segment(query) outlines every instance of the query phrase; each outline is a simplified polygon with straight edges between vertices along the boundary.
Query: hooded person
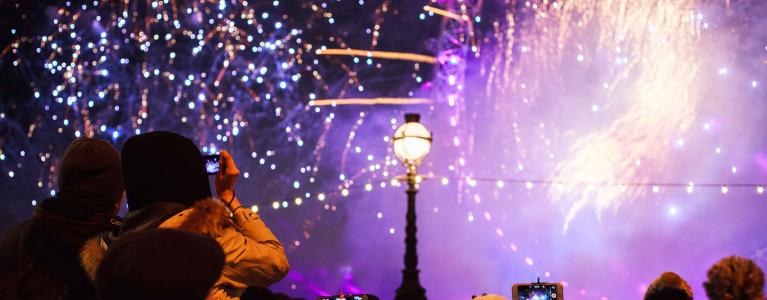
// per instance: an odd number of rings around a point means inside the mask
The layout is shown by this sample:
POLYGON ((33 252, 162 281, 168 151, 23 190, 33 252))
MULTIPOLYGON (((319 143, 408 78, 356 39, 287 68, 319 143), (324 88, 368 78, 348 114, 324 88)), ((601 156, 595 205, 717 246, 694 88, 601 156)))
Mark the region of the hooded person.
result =
POLYGON ((57 181, 59 189, 56 196, 42 201, 35 209, 31 219, 18 225, 6 233, 0 245, 0 282, 4 283, 0 289, 0 295, 24 295, 42 298, 53 297, 67 299, 96 299, 94 287, 79 263, 79 250, 87 240, 95 235, 118 229, 122 221, 116 215, 122 199, 124 189, 119 154, 109 142, 94 138, 80 138, 73 141, 66 150, 60 161, 57 181))
MULTIPOLYGON (((219 279, 214 286, 211 295, 214 299, 237 299, 248 286, 268 286, 280 280, 287 274, 289 267, 283 247, 274 235, 256 213, 242 206, 234 193, 234 188, 239 172, 230 154, 222 150, 220 156, 220 170, 215 179, 217 197, 212 199, 202 155, 192 141, 175 133, 159 131, 134 136, 127 140, 122 150, 122 163, 129 211, 119 232, 93 239, 84 246, 81 253, 82 264, 93 280, 98 274, 98 266, 105 252, 113 241, 130 232, 156 228, 171 228, 209 236, 218 242, 224 251, 226 263, 219 279)), ((168 270, 168 272, 176 272, 184 270, 168 270)))
POLYGON ((96 286, 99 297, 103 300, 129 300, 133 299, 154 300, 174 299, 203 300, 207 298, 211 289, 218 279, 224 266, 224 254, 219 244, 208 236, 171 229, 150 229, 148 230, 131 232, 117 240, 110 246, 98 268, 96 286))

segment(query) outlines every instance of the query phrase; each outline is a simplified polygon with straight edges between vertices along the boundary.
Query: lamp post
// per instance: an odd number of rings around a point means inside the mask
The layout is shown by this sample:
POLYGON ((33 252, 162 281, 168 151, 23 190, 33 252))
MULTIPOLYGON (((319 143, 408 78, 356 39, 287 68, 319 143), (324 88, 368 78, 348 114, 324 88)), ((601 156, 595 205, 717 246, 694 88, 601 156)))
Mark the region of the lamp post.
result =
POLYGON ((407 195, 408 202, 406 220, 406 236, 405 240, 406 248, 404 260, 405 266, 401 285, 396 291, 395 300, 426 300, 425 290, 421 285, 419 279, 419 271, 417 267, 417 252, 415 200, 418 189, 418 177, 416 168, 423 160, 430 150, 432 138, 431 134, 425 126, 419 123, 420 115, 416 114, 405 114, 406 123, 396 129, 393 139, 393 147, 395 155, 407 168, 406 180, 408 184, 407 195))

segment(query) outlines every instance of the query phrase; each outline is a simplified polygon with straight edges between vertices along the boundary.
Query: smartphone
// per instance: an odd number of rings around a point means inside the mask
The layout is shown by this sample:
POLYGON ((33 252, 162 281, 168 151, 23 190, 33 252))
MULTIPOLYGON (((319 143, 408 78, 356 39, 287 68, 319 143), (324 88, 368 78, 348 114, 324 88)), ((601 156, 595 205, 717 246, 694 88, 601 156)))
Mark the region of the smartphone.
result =
POLYGON ((220 155, 218 154, 214 154, 212 155, 204 155, 203 158, 205 168, 208 175, 214 175, 218 173, 219 171, 219 165, 220 155))
POLYGON ((529 284, 514 284, 512 288, 512 300, 563 300, 563 286, 558 283, 531 283, 529 284))
POLYGON ((379 298, 373 295, 365 294, 358 294, 356 295, 334 296, 321 296, 316 299, 318 300, 379 300, 379 298))

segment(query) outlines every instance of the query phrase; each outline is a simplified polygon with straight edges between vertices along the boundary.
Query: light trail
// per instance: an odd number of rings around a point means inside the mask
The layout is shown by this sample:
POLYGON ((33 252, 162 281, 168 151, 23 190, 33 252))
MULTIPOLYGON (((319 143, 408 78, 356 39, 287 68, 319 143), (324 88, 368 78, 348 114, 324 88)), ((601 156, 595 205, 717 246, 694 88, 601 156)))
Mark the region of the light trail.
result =
POLYGON ((426 98, 350 98, 346 99, 327 99, 313 100, 308 103, 309 106, 326 106, 349 105, 402 105, 425 104, 431 103, 431 100, 426 98))
POLYGON ((455 13, 427 5, 428 6, 424 6, 424 11, 430 12, 439 15, 453 19, 460 21, 465 21, 469 18, 468 17, 464 15, 460 15, 455 13))
POLYGON ((350 56, 355 56, 390 59, 410 61, 418 62, 422 63, 435 64, 437 60, 436 57, 421 54, 400 52, 378 51, 363 50, 347 48, 345 49, 321 49, 316 51, 316 55, 327 55, 350 56))

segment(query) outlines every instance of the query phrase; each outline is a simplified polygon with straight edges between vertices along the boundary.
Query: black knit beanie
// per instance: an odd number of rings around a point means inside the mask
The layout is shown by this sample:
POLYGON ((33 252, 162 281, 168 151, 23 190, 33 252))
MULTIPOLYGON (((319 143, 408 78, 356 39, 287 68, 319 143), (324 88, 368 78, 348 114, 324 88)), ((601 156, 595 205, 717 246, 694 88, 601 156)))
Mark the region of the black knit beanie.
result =
POLYGON ((59 169, 58 180, 59 190, 57 196, 62 202, 70 203, 69 207, 75 207, 85 215, 100 213, 113 213, 124 190, 119 154, 111 144, 103 140, 94 138, 80 138, 73 141, 68 147, 62 157, 59 169))
POLYGON ((122 166, 128 205, 130 211, 138 210, 149 205, 161 202, 173 202, 190 206, 198 200, 212 197, 202 156, 195 144, 189 139, 174 133, 162 131, 158 131, 130 137, 122 147, 122 166))
POLYGON ((208 236, 171 229, 153 229, 125 234, 112 244, 98 267, 95 282, 97 291, 101 299, 108 300, 136 299, 153 300, 181 299, 200 300, 205 299, 213 285, 217 282, 224 267, 225 257, 221 246, 214 240, 208 236))

